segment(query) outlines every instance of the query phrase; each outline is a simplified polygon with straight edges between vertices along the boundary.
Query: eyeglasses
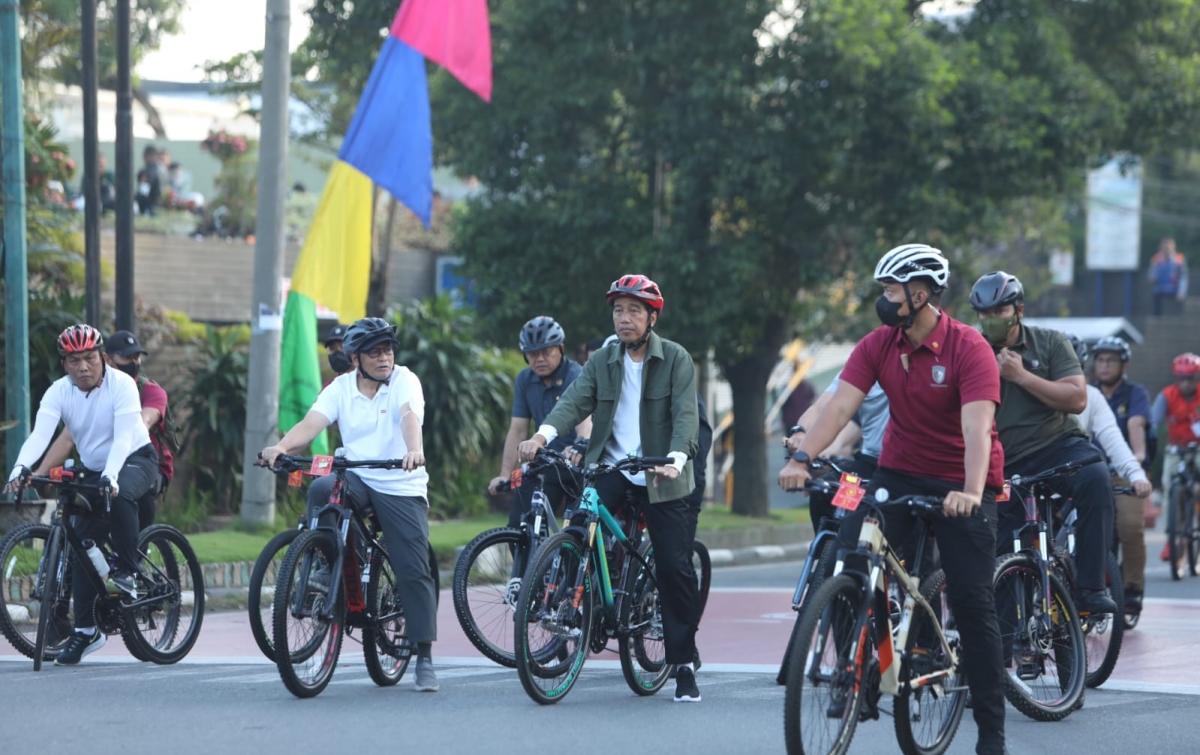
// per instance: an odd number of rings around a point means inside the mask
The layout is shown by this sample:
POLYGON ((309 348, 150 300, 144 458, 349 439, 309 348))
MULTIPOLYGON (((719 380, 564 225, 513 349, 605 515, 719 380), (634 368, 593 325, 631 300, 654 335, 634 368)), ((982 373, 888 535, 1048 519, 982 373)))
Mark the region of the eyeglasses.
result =
POLYGON ((380 346, 365 351, 365 354, 372 359, 379 359, 385 355, 391 356, 394 352, 394 347, 390 344, 386 345, 380 346))

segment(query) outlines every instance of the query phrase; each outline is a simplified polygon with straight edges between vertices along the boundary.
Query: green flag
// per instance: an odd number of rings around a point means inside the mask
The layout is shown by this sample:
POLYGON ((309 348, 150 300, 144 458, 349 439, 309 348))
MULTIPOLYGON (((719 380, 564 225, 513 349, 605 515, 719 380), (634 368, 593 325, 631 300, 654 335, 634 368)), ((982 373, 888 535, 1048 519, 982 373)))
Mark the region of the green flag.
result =
MULTIPOLYGON (((319 363, 316 306, 311 299, 293 290, 289 292, 284 312, 280 373, 279 412, 278 423, 280 432, 285 433, 302 420, 310 409, 322 387, 319 363)), ((315 456, 329 453, 326 433, 322 432, 312 441, 311 450, 315 456)))

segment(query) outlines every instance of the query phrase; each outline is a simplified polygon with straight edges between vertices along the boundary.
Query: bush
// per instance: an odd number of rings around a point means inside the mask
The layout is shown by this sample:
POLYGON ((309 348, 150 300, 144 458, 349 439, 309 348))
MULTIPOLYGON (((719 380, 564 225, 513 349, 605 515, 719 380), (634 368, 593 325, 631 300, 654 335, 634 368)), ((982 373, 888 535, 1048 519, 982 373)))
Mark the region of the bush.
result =
POLYGON ((471 516, 487 510, 484 492, 492 462, 499 449, 507 423, 513 373, 512 364, 496 349, 485 349, 474 342, 475 320, 472 311, 456 308, 448 296, 444 295, 393 310, 390 314, 398 329, 397 364, 408 367, 420 379, 425 397, 424 442, 430 480, 429 495, 433 517, 471 516))
POLYGON ((199 492, 212 494, 213 513, 236 513, 240 503, 248 374, 248 347, 242 339, 244 329, 239 327, 219 328, 205 325, 205 338, 197 343, 203 359, 189 371, 190 385, 186 392, 187 422, 184 444, 195 473, 194 485, 199 492))

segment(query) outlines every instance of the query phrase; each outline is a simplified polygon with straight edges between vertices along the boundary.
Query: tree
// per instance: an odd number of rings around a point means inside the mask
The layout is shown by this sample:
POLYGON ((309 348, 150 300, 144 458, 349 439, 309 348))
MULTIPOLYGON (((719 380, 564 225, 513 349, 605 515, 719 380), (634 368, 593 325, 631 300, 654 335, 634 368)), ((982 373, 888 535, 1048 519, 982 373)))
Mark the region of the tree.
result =
MULTIPOLYGON (((27 80, 36 81, 45 78, 67 85, 80 85, 82 81, 80 54, 81 45, 78 0, 21 0, 20 9, 24 31, 22 47, 22 70, 27 80)), ((187 0, 139 0, 131 5, 131 64, 135 66, 144 55, 159 48, 165 39, 180 32, 179 20, 187 0)), ((104 89, 116 90, 116 55, 115 0, 97 0, 97 54, 99 86, 104 89)), ((146 111, 149 123, 159 139, 166 135, 161 119, 144 89, 134 85, 133 96, 146 111)))

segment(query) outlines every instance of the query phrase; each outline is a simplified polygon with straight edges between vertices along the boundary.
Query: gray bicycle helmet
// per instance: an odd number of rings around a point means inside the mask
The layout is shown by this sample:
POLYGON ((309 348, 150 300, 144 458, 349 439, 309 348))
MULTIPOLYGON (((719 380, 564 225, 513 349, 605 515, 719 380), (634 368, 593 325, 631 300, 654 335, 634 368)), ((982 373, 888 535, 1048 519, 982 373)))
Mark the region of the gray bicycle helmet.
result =
POLYGON ((552 318, 547 316, 538 316, 528 321, 521 329, 519 336, 519 348, 522 353, 536 352, 554 346, 563 346, 566 339, 565 332, 561 325, 552 318))
POLYGON ((347 333, 347 326, 336 324, 330 329, 323 342, 323 344, 327 347, 332 343, 339 342, 343 342, 347 333))
POLYGON ((1130 361, 1131 355, 1131 350, 1129 345, 1124 339, 1114 336, 1111 336, 1100 339, 1092 348, 1093 354, 1098 354, 1103 352, 1116 353, 1122 363, 1126 363, 1130 361))
POLYGON ((1089 355, 1089 350, 1088 345, 1084 341, 1074 334, 1070 333, 1065 333, 1067 338, 1075 352, 1078 359, 1081 365, 1085 365, 1089 355))
POLYGON ((343 342, 343 350, 348 354, 354 354, 368 350, 384 342, 397 343, 395 328, 384 319, 376 317, 368 317, 356 321, 347 328, 343 342))
POLYGON ((1003 271, 993 271, 985 274, 978 279, 972 288, 969 298, 970 306, 977 311, 984 311, 1009 304, 1023 304, 1024 291, 1021 283, 1018 278, 1003 271))

